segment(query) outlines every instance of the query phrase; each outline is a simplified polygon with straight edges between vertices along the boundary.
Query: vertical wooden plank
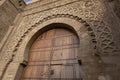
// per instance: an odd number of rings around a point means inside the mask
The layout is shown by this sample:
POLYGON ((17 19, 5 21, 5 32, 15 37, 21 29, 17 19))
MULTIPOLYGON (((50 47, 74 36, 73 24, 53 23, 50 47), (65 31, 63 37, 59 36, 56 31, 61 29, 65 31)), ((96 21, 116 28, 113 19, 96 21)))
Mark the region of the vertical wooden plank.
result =
POLYGON ((62 66, 62 71, 61 78, 68 79, 66 78, 71 78, 72 80, 73 76, 73 67, 71 66, 62 66))
POLYGON ((58 78, 56 79, 60 78, 62 73, 61 72, 61 65, 53 65, 52 67, 51 65, 51 70, 53 70, 53 74, 51 74, 51 78, 58 78))
POLYGON ((72 33, 68 30, 60 28, 55 28, 57 29, 54 29, 47 31, 38 37, 31 47, 29 55, 29 65, 31 65, 32 66, 27 66, 23 75, 23 77, 30 77, 35 79, 25 79, 28 80, 38 80, 39 77, 39 80, 42 80, 43 77, 43 80, 49 80, 44 78, 51 78, 51 80, 61 79, 67 80, 75 78, 79 78, 79 74, 80 74, 79 70, 79 66, 75 64, 77 63, 77 61, 72 59, 75 59, 77 55, 77 48, 73 48, 76 47, 77 47, 75 43, 78 43, 78 40, 75 34, 72 33), (50 70, 53 70, 54 72, 54 74, 50 75, 50 70), (34 61, 32 62, 30 62, 30 61, 34 61))

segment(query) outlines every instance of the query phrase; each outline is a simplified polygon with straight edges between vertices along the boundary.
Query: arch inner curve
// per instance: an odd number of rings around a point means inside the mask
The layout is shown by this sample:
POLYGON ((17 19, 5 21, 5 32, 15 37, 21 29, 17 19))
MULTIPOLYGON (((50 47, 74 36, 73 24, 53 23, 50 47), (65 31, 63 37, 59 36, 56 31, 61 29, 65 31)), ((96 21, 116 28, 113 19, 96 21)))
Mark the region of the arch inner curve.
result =
POLYGON ((22 80, 32 79, 36 80, 40 79, 45 80, 53 79, 52 80, 60 79, 64 79, 64 80, 68 79, 73 80, 80 80, 81 78, 81 72, 80 65, 78 63, 77 59, 77 55, 79 51, 79 39, 73 28, 65 24, 59 24, 61 23, 55 24, 57 23, 46 26, 36 33, 36 38, 34 38, 34 39, 29 50, 28 59, 28 64, 25 69, 22 76, 22 80))

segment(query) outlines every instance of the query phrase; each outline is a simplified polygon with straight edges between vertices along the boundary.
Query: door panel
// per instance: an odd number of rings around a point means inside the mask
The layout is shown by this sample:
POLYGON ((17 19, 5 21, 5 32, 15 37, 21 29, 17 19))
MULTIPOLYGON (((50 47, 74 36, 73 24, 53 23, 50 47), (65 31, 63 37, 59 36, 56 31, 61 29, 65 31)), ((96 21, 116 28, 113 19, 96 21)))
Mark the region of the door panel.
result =
POLYGON ((30 49, 29 54, 29 61, 27 67, 25 69, 21 80, 80 80, 81 78, 80 74, 81 70, 80 67, 77 62, 77 55, 79 46, 79 42, 78 39, 75 34, 74 34, 68 30, 59 28, 57 28, 45 32, 36 39, 30 49))

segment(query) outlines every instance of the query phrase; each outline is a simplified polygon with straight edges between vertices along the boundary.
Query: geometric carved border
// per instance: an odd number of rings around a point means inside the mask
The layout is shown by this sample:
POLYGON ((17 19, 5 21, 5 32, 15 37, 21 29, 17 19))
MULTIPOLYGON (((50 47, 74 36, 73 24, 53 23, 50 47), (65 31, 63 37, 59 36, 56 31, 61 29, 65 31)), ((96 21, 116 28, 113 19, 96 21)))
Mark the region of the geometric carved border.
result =
POLYGON ((98 51, 100 52, 99 53, 105 54, 106 56, 106 54, 109 55, 107 54, 112 55, 113 55, 119 52, 117 46, 115 45, 113 37, 110 29, 108 25, 103 22, 105 21, 94 21, 94 25, 92 25, 96 28, 97 36, 98 40, 97 41, 99 45, 99 49, 102 49, 98 51))
POLYGON ((79 17, 67 14, 57 14, 55 15, 49 16, 39 21, 37 22, 39 23, 36 23, 29 28, 21 37, 14 49, 13 52, 16 52, 18 49, 23 40, 27 34, 37 26, 43 22, 44 22, 51 19, 56 18, 58 18, 61 17, 59 18, 63 17, 70 18, 76 20, 84 25, 87 29, 89 33, 89 34, 92 38, 92 41, 95 45, 97 42, 95 38, 95 35, 92 28, 90 26, 87 22, 80 18, 79 17))
POLYGON ((77 16, 72 15, 68 14, 54 14, 56 15, 49 16, 45 18, 44 18, 33 25, 23 34, 15 47, 13 51, 14 52, 16 52, 18 49, 21 43, 27 34, 32 30, 38 25, 41 24, 41 23, 54 18, 58 18, 61 17, 59 18, 63 17, 70 18, 76 20, 81 23, 86 27, 88 31, 90 36, 91 36, 92 40, 93 44, 94 42, 94 48, 96 52, 97 50, 97 53, 104 53, 104 54, 108 53, 112 53, 117 51, 115 47, 114 49, 115 45, 113 41, 112 36, 112 35, 109 29, 108 29, 103 21, 97 21, 97 25, 95 21, 94 24, 95 22, 94 26, 96 26, 97 32, 98 33, 100 34, 96 35, 99 36, 97 40, 96 37, 96 36, 92 28, 87 22, 77 16), (98 39, 101 41, 97 41, 98 39), (98 42, 100 43, 98 44, 97 42, 98 42), (98 25, 99 22, 99 27, 98 25), (99 45, 99 47, 97 46, 99 45), (97 49, 99 48, 99 50, 97 49))

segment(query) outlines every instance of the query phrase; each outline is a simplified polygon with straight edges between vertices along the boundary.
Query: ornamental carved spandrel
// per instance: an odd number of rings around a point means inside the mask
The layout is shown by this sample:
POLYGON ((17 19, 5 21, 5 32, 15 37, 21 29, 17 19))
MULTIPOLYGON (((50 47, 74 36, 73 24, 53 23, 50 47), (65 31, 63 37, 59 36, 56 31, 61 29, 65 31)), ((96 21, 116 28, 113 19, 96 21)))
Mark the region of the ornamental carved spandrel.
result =
POLYGON ((76 2, 72 4, 66 5, 58 8, 54 8, 50 10, 34 14, 26 16, 24 16, 24 18, 19 27, 18 26, 18 31, 15 32, 15 34, 9 42, 6 47, 6 50, 5 48, 3 49, 7 51, 4 51, 4 56, 1 58, 6 58, 6 59, 12 56, 11 52, 12 53, 14 54, 19 48, 19 47, 24 39, 26 35, 27 36, 28 35, 30 31, 34 29, 34 27, 35 27, 41 23, 47 21, 45 20, 50 20, 50 19, 58 17, 59 14, 59 17, 63 17, 72 18, 73 16, 74 15, 79 17, 74 19, 76 19, 76 20, 80 17, 84 20, 82 21, 87 21, 87 23, 91 26, 92 30, 88 28, 89 32, 90 32, 91 36, 95 37, 95 40, 94 38, 92 39, 95 44, 97 44, 98 48, 100 49, 100 53, 106 53, 104 54, 109 53, 115 52, 116 48, 114 45, 113 39, 109 26, 106 25, 104 21, 100 18, 98 17, 100 17, 102 12, 100 10, 99 13, 90 10, 92 6, 93 7, 94 7, 98 4, 96 3, 94 3, 93 0, 92 1, 92 2, 93 5, 90 5, 90 2, 88 7, 88 2, 87 4, 86 2, 87 6, 85 6, 85 2, 84 1, 76 2), (102 32, 100 29, 102 25, 103 27, 102 32), (103 39, 102 35, 103 33, 104 35, 104 40, 101 39, 103 39), (106 32, 107 29, 108 33, 106 34, 104 34, 106 32), (78 4, 79 6, 79 7, 77 6, 78 4), (106 48, 103 47, 105 46, 106 48), (105 52, 108 51, 110 52, 105 52), (71 15, 72 13, 72 17, 71 15))

